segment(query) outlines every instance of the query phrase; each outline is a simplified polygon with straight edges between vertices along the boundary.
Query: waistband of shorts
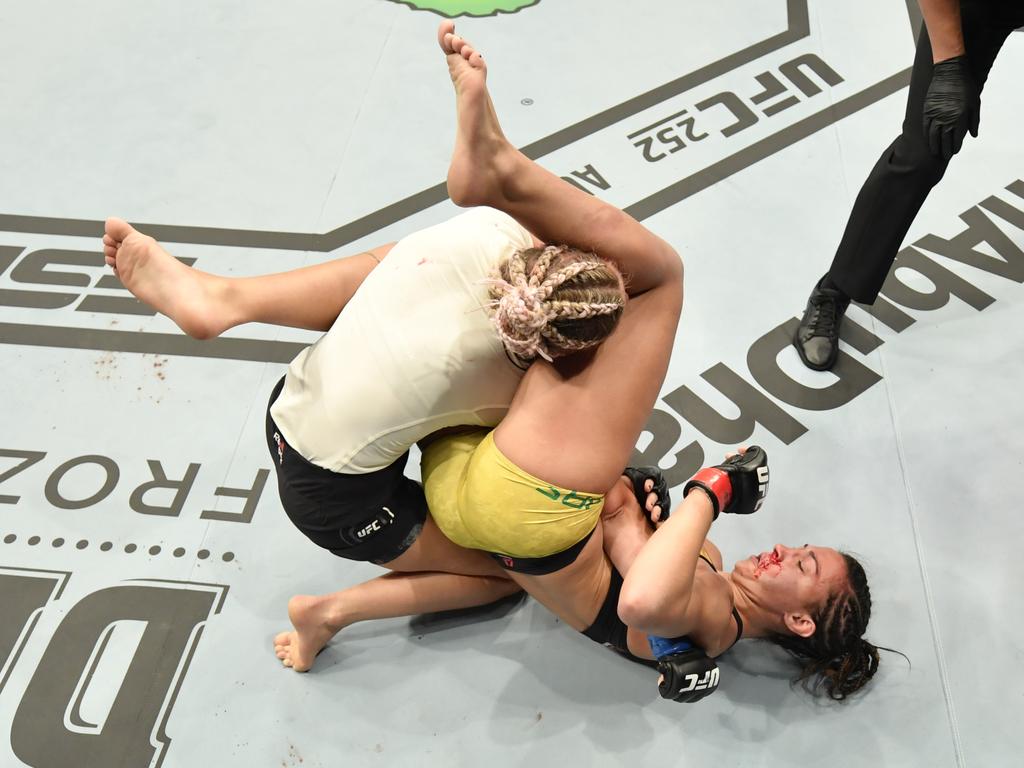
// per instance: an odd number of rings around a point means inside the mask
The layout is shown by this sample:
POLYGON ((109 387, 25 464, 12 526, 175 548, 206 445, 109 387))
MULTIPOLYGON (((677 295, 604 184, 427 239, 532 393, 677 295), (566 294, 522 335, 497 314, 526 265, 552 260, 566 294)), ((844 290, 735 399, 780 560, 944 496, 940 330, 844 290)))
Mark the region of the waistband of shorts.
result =
POLYGON ((553 573, 573 563, 578 557, 590 539, 596 529, 596 526, 579 541, 563 551, 546 556, 533 558, 527 557, 516 557, 494 552, 487 552, 503 569, 527 575, 544 575, 553 573))

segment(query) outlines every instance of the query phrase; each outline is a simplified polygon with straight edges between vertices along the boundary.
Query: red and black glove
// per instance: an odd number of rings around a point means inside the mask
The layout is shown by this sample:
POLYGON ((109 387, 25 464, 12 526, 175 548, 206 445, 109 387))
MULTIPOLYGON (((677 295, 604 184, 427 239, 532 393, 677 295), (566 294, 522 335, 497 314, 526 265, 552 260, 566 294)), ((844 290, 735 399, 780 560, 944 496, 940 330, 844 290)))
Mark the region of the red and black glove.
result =
POLYGON ((694 488, 699 488, 708 495, 713 505, 715 520, 721 512, 732 514, 751 514, 759 509, 768 491, 769 475, 766 452, 758 446, 751 446, 744 453, 733 456, 720 465, 701 469, 684 487, 684 497, 694 488))

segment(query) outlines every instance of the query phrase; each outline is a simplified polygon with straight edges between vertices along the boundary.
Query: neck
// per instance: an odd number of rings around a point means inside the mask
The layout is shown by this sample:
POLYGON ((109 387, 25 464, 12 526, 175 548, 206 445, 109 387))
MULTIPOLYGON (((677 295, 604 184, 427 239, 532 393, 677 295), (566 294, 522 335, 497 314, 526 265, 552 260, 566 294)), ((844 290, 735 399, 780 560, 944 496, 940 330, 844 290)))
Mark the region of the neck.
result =
POLYGON ((774 634, 779 634, 783 632, 781 618, 759 603, 740 583, 733 579, 732 571, 722 574, 726 577, 732 590, 733 604, 743 623, 743 629, 742 638, 750 639, 757 638, 764 638, 774 634))

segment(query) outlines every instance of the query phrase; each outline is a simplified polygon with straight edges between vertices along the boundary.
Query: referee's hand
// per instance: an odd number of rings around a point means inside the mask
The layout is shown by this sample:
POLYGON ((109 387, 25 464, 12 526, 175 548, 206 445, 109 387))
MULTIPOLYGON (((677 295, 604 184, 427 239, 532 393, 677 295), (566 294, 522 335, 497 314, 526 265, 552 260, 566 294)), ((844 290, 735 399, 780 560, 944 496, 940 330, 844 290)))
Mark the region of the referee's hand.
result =
POLYGON ((948 160, 959 151, 968 131, 977 138, 980 113, 980 94, 970 70, 966 54, 933 64, 932 78, 925 98, 923 110, 923 126, 925 139, 932 155, 948 160))

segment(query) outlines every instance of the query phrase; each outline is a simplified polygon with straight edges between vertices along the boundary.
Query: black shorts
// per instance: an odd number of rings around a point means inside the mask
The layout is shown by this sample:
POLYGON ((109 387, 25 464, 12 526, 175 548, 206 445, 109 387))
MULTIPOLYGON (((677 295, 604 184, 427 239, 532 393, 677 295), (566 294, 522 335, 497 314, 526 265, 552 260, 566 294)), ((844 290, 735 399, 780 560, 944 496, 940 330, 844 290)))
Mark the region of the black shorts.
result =
POLYGON ((287 444, 270 415, 270 407, 283 389, 283 377, 271 393, 266 416, 266 433, 268 448, 277 471, 279 493, 284 510, 295 526, 314 543, 343 558, 383 564, 395 559, 412 545, 421 532, 428 511, 421 485, 403 475, 408 452, 387 468, 364 474, 341 474, 312 464, 287 444))

